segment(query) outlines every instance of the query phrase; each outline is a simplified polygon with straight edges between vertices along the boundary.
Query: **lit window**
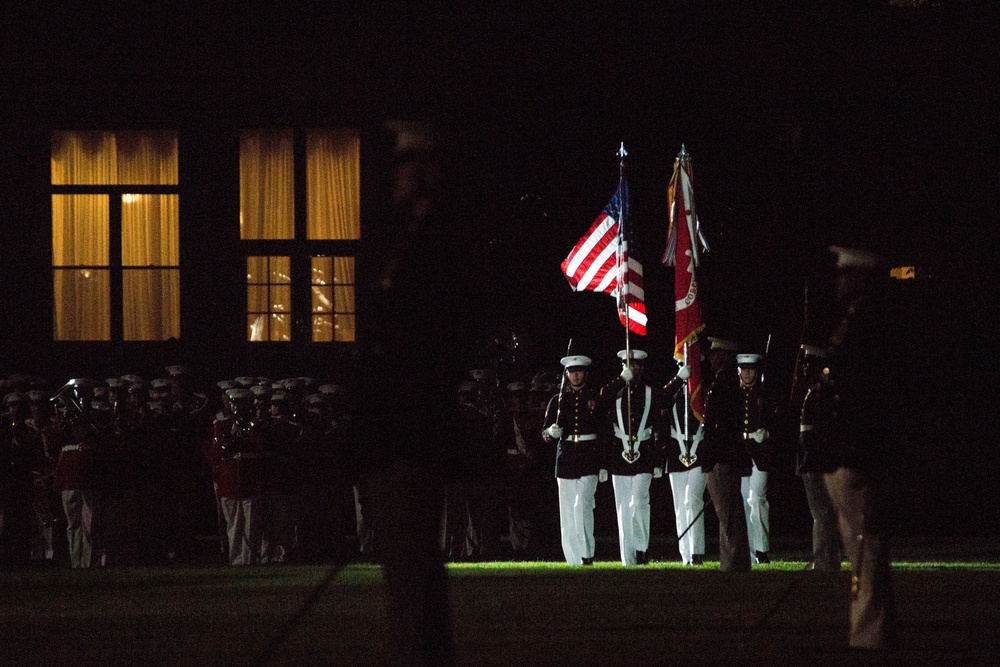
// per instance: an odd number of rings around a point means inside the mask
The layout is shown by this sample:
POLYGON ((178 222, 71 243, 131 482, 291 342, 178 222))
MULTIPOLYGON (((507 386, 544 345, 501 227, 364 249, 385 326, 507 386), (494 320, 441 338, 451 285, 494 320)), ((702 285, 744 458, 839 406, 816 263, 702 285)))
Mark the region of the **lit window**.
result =
POLYGON ((355 240, 360 238, 360 142, 357 132, 352 130, 314 130, 307 133, 307 238, 311 240, 355 240))
POLYGON ((179 249, 178 148, 176 132, 54 132, 51 149, 54 339, 63 341, 164 340, 180 336, 179 249), (111 247, 112 232, 120 235, 121 247, 111 247), (112 294, 121 296, 121 309, 112 306, 112 294))
POLYGON ((252 256, 247 258, 247 305, 248 341, 291 341, 291 293, 290 258, 286 256, 252 256))
POLYGON ((240 137, 240 232, 248 259, 247 337, 252 341, 355 342, 354 256, 360 236, 360 135, 355 129, 317 129, 305 131, 279 129, 244 131, 240 137), (293 302, 298 318, 292 319, 293 302), (305 318, 306 308, 311 308, 310 317, 305 318))
POLYGON ((281 240, 294 238, 294 144, 292 131, 255 131, 242 133, 240 144, 240 226, 241 240, 281 240))
POLYGON ((355 337, 354 290, 354 257, 311 257, 312 305, 312 341, 317 342, 353 342, 355 337))

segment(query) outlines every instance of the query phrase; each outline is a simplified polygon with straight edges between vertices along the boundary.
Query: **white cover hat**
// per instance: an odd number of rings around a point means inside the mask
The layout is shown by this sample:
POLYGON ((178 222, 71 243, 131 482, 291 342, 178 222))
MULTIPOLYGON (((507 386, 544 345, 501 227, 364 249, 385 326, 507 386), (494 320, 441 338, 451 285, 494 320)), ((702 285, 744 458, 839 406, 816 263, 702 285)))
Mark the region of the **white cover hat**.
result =
POLYGON ((560 362, 564 368, 568 369, 586 367, 591 365, 592 361, 589 357, 582 355, 572 355, 561 358, 560 362))

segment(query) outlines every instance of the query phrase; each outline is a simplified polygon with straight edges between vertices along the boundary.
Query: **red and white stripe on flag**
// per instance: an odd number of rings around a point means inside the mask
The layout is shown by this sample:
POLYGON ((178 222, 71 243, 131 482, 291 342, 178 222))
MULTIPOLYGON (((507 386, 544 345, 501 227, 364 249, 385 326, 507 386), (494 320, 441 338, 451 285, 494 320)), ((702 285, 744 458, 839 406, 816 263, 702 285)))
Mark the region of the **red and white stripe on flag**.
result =
POLYGON ((642 264, 635 258, 628 255, 627 241, 622 243, 622 288, 619 295, 617 289, 612 293, 619 296, 618 303, 619 317, 623 326, 627 326, 629 330, 640 335, 646 335, 647 318, 644 300, 643 271, 642 264))
POLYGON ((613 200, 599 216, 561 264, 562 271, 574 291, 586 291, 605 292, 616 298, 621 322, 625 326, 627 321, 629 330, 642 335, 646 334, 646 312, 644 299, 642 263, 628 255, 627 243, 620 242, 619 224, 611 211, 616 208, 613 200), (619 282, 625 287, 619 292, 619 282), (621 266, 621 280, 619 280, 619 266, 621 266))
POLYGON ((612 293, 617 281, 616 269, 618 244, 617 240, 619 227, 616 219, 606 211, 600 214, 589 230, 575 246, 560 266, 574 291, 591 291, 612 293))

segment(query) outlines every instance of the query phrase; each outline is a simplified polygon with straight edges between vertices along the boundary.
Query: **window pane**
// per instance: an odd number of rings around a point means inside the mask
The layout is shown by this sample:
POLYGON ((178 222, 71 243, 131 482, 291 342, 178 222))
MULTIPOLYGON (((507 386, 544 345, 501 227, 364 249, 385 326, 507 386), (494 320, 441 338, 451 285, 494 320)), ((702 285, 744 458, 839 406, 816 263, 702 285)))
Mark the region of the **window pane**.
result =
POLYGON ((333 317, 329 315, 314 315, 312 318, 313 342, 331 342, 334 340, 333 317))
POLYGON ((247 258, 247 291, 248 341, 291 341, 291 280, 290 276, 291 260, 290 256, 253 256, 247 258))
POLYGON ((118 184, 158 185, 178 185, 178 141, 176 132, 117 132, 115 136, 117 149, 118 184))
POLYGON ((334 267, 335 271, 334 276, 336 284, 349 284, 353 285, 355 281, 355 262, 354 257, 334 257, 334 267))
POLYGON ((110 341, 110 304, 109 271, 105 269, 55 269, 54 274, 54 339, 61 341, 110 341))
POLYGON ((317 257, 311 257, 311 284, 316 285, 330 285, 333 281, 333 259, 330 257, 319 256, 317 257))
POLYGON ((115 134, 108 132, 53 132, 51 144, 51 181, 53 185, 115 185, 117 180, 117 152, 115 146, 115 134))
POLYGON ((332 312, 334 308, 333 297, 333 288, 328 286, 318 286, 314 285, 312 288, 312 312, 317 313, 332 312))
POLYGON ((348 240, 360 238, 360 140, 357 130, 317 130, 307 132, 307 238, 311 240, 348 240))
POLYGON ((179 228, 178 221, 179 195, 124 194, 122 200, 122 266, 179 266, 179 228))
POLYGON ((334 317, 335 340, 342 342, 354 342, 355 338, 355 320, 354 315, 342 314, 336 314, 334 317))
POLYGON ((270 289, 270 311, 277 313, 288 313, 291 309, 291 290, 290 286, 280 286, 272 285, 270 289))
POLYGON ((248 286, 248 294, 247 309, 248 313, 265 313, 269 312, 268 305, 268 286, 248 286))
POLYGON ((290 315, 277 313, 271 315, 270 326, 270 333, 269 340, 277 342, 286 342, 291 340, 290 319, 290 315))
POLYGON ((53 266, 107 266, 109 262, 109 199, 107 195, 52 195, 53 221, 52 229, 53 237, 53 266))
POLYGON ((334 287, 334 310, 338 313, 354 313, 354 287, 350 286, 338 287, 334 287))
POLYGON ((267 341, 269 316, 266 314, 248 314, 248 340, 254 342, 267 341))
POLYGON ((131 269, 123 271, 123 338, 127 341, 146 341, 165 340, 180 337, 179 289, 179 269, 131 269))
POLYGON ((241 239, 294 239, 294 156, 293 133, 289 131, 242 132, 240 146, 240 221, 241 239))
POLYGON ((273 284, 290 283, 291 279, 290 257, 286 256, 273 256, 268 258, 270 266, 269 282, 273 284))
POLYGON ((268 277, 268 258, 261 256, 251 256, 247 258, 247 282, 250 284, 266 284, 268 277))

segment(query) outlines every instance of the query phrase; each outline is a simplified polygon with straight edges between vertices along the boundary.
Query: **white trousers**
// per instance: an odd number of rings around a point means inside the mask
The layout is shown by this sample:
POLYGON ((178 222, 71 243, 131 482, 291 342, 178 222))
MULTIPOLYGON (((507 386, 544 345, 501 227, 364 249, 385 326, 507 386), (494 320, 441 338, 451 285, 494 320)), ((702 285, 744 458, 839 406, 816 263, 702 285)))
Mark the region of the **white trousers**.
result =
POLYGON ((590 475, 574 479, 557 478, 559 497, 561 540, 566 562, 570 565, 580 565, 583 558, 593 558, 595 549, 594 532, 594 519, 595 495, 598 483, 598 475, 590 475))
POLYGON ((668 473, 672 491, 677 535, 679 540, 678 547, 683 564, 691 565, 692 555, 705 555, 705 542, 704 501, 707 480, 702 468, 696 467, 686 471, 668 473))
POLYGON ((751 476, 742 478, 741 487, 748 528, 748 535, 752 561, 756 563, 755 552, 759 551, 765 553, 769 551, 769 506, 767 498, 767 485, 768 473, 761 471, 754 464, 751 476))
POLYGON ((88 568, 94 565, 93 558, 93 525, 96 497, 96 493, 89 490, 62 490, 61 499, 65 516, 67 521, 67 537, 69 550, 70 564, 72 568, 88 568))
POLYGON ((259 563, 261 559, 262 537, 262 518, 261 514, 262 502, 260 497, 241 499, 222 497, 221 502, 222 510, 226 525, 230 565, 249 565, 259 563))
POLYGON ((651 472, 628 476, 612 475, 615 498, 621 561, 623 566, 637 564, 636 551, 647 551, 649 543, 650 523, 650 487, 652 479, 651 472))

